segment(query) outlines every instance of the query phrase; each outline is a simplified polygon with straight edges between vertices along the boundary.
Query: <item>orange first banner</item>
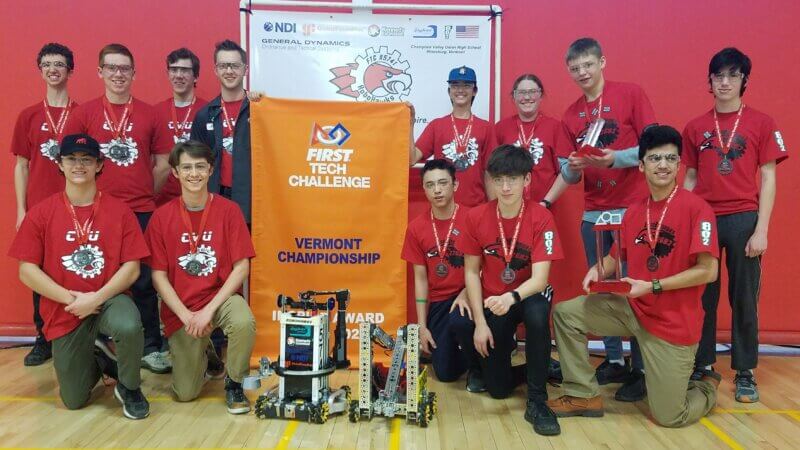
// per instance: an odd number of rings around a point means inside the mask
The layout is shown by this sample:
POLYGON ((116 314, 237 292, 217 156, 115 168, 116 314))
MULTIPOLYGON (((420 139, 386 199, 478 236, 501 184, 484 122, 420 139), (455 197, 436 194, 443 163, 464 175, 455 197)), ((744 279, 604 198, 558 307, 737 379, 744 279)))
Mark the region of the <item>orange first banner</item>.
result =
POLYGON ((348 348, 350 361, 358 361, 358 324, 363 321, 377 323, 391 333, 406 321, 406 264, 400 257, 407 220, 408 166, 410 116, 408 108, 400 103, 329 102, 264 98, 251 104, 253 239, 257 255, 251 267, 250 301, 257 323, 257 337, 253 357, 276 357, 279 351, 278 293, 296 298, 300 291, 350 289, 351 300, 347 310, 348 348))

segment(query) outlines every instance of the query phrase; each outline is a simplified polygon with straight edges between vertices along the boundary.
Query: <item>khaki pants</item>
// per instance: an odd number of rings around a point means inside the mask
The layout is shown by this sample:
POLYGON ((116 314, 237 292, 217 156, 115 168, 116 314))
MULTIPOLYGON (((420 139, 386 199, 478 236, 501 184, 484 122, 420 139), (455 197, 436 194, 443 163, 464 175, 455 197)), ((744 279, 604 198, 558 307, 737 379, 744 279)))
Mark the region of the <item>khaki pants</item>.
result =
POLYGON ((589 333, 600 336, 633 336, 637 338, 641 349, 646 373, 646 384, 650 409, 656 422, 666 427, 677 427, 696 422, 710 411, 716 403, 716 388, 710 382, 690 381, 697 344, 689 346, 674 345, 651 334, 641 327, 625 297, 606 294, 596 294, 580 297, 560 303, 554 308, 553 317, 556 338, 564 379, 563 386, 566 394, 574 397, 587 398, 597 396, 599 389, 595 375, 595 368, 590 365, 586 337, 589 333))
MULTIPOLYGON (((228 338, 226 369, 227 374, 233 381, 240 382, 249 373, 249 362, 255 339, 255 320, 248 305, 241 295, 233 295, 219 306, 212 320, 213 327, 220 327, 228 338)), ((204 383, 207 364, 206 348, 209 343, 208 337, 194 338, 188 335, 183 327, 169 336, 169 344, 172 357, 172 388, 179 401, 190 401, 197 398, 204 383)))

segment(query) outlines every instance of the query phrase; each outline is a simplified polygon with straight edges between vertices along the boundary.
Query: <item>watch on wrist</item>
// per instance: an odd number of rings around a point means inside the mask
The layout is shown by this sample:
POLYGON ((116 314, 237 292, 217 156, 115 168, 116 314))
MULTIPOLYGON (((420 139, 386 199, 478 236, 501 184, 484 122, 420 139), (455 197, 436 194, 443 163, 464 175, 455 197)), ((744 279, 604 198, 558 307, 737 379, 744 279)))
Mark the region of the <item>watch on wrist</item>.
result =
POLYGON ((660 281, 657 279, 653 279, 652 282, 652 293, 656 295, 660 295, 663 291, 660 281))
POLYGON ((552 202, 545 199, 543 199, 539 202, 542 203, 543 203, 546 208, 549 209, 551 208, 552 204, 552 202))
POLYGON ((514 303, 521 303, 522 301, 522 299, 519 293, 515 290, 514 289, 511 293, 514 299, 514 303))

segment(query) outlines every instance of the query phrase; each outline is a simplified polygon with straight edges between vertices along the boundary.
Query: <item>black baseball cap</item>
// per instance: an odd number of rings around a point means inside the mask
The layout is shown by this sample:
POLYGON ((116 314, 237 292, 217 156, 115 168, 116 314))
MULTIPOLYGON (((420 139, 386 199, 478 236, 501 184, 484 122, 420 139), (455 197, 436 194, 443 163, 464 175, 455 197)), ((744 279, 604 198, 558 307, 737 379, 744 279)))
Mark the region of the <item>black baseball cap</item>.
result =
POLYGON ((59 155, 62 157, 79 152, 83 152, 90 156, 100 159, 102 156, 98 142, 93 138, 86 134, 72 134, 64 137, 61 142, 59 155))

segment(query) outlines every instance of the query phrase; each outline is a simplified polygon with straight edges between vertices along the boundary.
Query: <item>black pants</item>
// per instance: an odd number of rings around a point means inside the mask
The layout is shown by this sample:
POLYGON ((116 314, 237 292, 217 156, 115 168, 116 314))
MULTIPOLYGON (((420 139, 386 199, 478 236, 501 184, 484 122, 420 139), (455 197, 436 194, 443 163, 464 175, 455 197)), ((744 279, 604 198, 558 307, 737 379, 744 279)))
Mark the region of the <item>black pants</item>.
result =
MULTIPOLYGON (((134 302, 140 314, 144 332, 144 341, 143 354, 147 355, 153 352, 160 351, 162 347, 162 338, 160 328, 160 321, 158 309, 158 297, 152 283, 151 271, 150 267, 142 263, 140 266, 140 275, 131 287, 131 291, 134 302)), ((152 214, 151 212, 137 212, 135 214, 143 233, 146 228, 152 214)))
POLYGON ((43 331, 43 326, 44 324, 43 319, 40 314, 40 307, 41 295, 33 291, 33 319, 35 326, 37 334, 36 341, 41 343, 48 342, 44 336, 43 331))
MULTIPOLYGON (((736 370, 747 370, 757 367, 758 355, 758 316, 757 307, 760 287, 761 257, 746 257, 745 248, 747 242, 754 232, 758 217, 755 211, 727 215, 717 216, 717 225, 721 258, 724 250, 728 279, 728 297, 732 312, 732 329, 731 367, 736 370)), ((713 364, 716 360, 715 350, 717 322, 717 310, 720 294, 720 277, 716 281, 707 285, 702 297, 702 301, 705 314, 701 339, 696 356, 696 365, 700 367, 713 364)))
POLYGON ((431 303, 428 310, 427 319, 427 326, 431 333, 436 345, 432 350, 432 363, 434 371, 438 380, 444 382, 451 382, 460 378, 467 370, 467 359, 459 348, 458 341, 454 332, 453 324, 463 321, 471 322, 468 316, 461 317, 458 307, 453 312, 449 311, 455 299, 454 297, 444 301, 431 303))
POLYGON ((489 356, 483 359, 474 348, 474 323, 470 321, 458 321, 456 331, 460 345, 469 359, 471 369, 479 365, 489 394, 494 398, 500 399, 508 397, 515 388, 517 379, 512 370, 511 354, 515 347, 514 333, 520 323, 524 323, 526 328, 526 359, 528 399, 534 401, 547 401, 547 392, 546 388, 551 348, 551 338, 549 320, 553 290, 549 285, 543 292, 526 298, 520 303, 513 305, 505 315, 497 316, 485 308, 483 312, 492 334, 495 346, 489 350, 489 356))

